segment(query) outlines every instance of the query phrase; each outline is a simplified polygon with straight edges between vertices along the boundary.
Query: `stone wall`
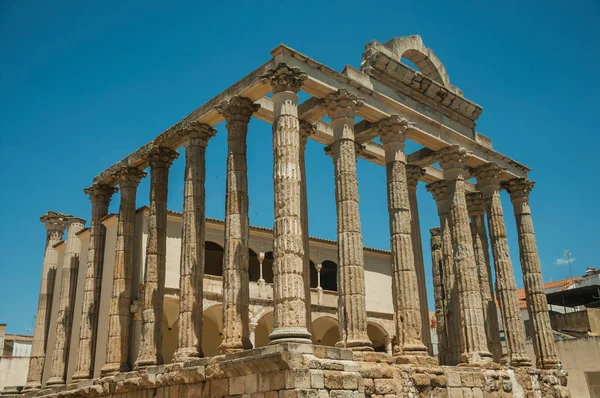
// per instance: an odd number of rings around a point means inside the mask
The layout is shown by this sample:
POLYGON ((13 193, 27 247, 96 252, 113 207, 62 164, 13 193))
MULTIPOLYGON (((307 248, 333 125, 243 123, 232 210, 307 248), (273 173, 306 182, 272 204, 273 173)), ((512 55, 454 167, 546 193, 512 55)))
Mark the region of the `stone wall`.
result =
POLYGON ((72 385, 24 394, 25 397, 103 397, 119 398, 142 397, 208 397, 283 398, 312 397, 316 398, 405 397, 559 397, 569 396, 566 389, 560 386, 558 377, 551 372, 541 372, 526 368, 517 369, 506 367, 484 368, 464 367, 444 367, 428 364, 399 364, 390 356, 384 353, 360 352, 324 346, 289 344, 278 344, 221 356, 193 360, 185 363, 156 366, 72 385))

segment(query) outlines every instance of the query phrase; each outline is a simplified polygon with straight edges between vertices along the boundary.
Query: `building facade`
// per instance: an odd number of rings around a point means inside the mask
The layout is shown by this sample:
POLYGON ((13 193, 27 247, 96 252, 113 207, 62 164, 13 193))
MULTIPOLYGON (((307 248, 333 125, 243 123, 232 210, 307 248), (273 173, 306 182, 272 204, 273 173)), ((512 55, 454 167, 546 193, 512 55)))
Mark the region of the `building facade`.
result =
POLYGON ((528 197, 533 186, 525 166, 493 150, 490 139, 474 130, 482 107, 470 101, 451 83, 442 63, 417 35, 367 44, 359 70, 348 66, 340 73, 281 44, 273 50, 269 61, 122 161, 98 175, 85 191, 92 203, 89 230, 82 219, 51 211, 41 219, 49 230, 26 395, 97 396, 156 395, 294 397, 396 396, 524 396, 568 396, 565 374, 560 370, 548 314, 528 197), (273 124, 274 222, 272 231, 249 226, 246 142, 252 116, 273 124), (333 161, 337 212, 337 243, 309 238, 304 149, 308 138, 320 142, 333 161), (386 167, 391 251, 387 253, 363 247, 356 170, 357 156, 386 167), (205 219, 205 154, 216 125, 224 121, 228 144, 225 221, 205 219), (437 204, 441 226, 430 231, 436 316, 437 356, 432 356, 416 190, 419 181, 426 183, 437 204), (503 189, 510 195, 517 223, 528 310, 535 328, 534 359, 527 355, 500 196, 503 189), (183 214, 167 211, 169 169, 182 146, 186 158, 183 214), (136 212, 137 186, 149 173, 150 205, 136 212), (494 295, 498 298, 508 353, 502 354, 494 295), (119 189, 120 214, 108 215, 108 204, 119 189), (404 153, 407 138, 425 147, 411 154, 404 153), (420 69, 418 73, 399 61, 405 56, 420 69), (311 97, 298 104, 300 90, 311 97))

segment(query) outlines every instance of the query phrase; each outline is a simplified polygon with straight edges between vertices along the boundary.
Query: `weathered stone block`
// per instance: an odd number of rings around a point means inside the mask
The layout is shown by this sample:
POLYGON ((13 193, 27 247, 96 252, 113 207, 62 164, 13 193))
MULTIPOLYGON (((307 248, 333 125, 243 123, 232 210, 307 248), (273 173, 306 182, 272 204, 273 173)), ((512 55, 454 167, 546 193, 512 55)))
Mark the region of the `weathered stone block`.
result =
POLYGON ((310 373, 311 387, 316 389, 320 389, 324 388, 324 375, 323 371, 317 370, 311 370, 310 373))
POLYGON ((457 372, 448 372, 447 375, 447 383, 449 387, 461 387, 461 374, 457 372))

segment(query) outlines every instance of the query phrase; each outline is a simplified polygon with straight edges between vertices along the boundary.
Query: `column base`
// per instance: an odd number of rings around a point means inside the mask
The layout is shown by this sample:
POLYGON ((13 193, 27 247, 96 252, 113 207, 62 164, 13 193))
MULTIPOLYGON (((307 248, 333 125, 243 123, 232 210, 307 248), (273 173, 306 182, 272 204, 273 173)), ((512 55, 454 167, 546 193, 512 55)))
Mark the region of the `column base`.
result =
POLYGON ((134 368, 135 370, 140 369, 151 366, 155 366, 159 365, 157 359, 155 358, 138 358, 134 364, 134 368))
POLYGON ((268 344, 294 343, 312 344, 311 335, 305 327, 280 327, 273 330, 273 332, 269 335, 270 343, 268 344))
POLYGON ((105 377, 114 375, 115 374, 122 372, 127 372, 131 370, 128 364, 111 363, 107 363, 102 367, 100 371, 101 377, 105 377))
POLYGON ((182 349, 177 349, 173 357, 173 362, 184 362, 190 360, 198 359, 204 357, 204 355, 202 351, 198 352, 198 350, 194 348, 180 348, 182 349))
POLYGON ((526 356, 512 356, 510 359, 510 365, 516 367, 531 367, 532 365, 532 361, 526 356))
POLYGON ((64 378, 55 376, 48 379, 46 383, 47 386, 61 386, 66 384, 64 378))
POLYGON ((25 385, 23 389, 23 392, 27 392, 41 390, 41 383, 37 382, 30 382, 25 385))
POLYGON ((79 371, 75 373, 72 378, 73 382, 77 382, 78 381, 91 379, 92 377, 89 372, 81 371, 79 371))
POLYGON ((473 352, 469 353, 461 353, 461 362, 455 366, 478 366, 485 367, 493 364, 492 357, 491 353, 487 352, 473 352))
POLYGON ((361 339, 359 340, 350 340, 337 342, 335 346, 339 348, 345 348, 349 349, 353 351, 374 351, 371 340, 365 339, 361 339))
POLYGON ((421 366, 439 366, 438 360, 433 357, 428 355, 426 350, 426 352, 417 354, 406 354, 394 355, 395 363, 400 364, 409 364, 421 366))

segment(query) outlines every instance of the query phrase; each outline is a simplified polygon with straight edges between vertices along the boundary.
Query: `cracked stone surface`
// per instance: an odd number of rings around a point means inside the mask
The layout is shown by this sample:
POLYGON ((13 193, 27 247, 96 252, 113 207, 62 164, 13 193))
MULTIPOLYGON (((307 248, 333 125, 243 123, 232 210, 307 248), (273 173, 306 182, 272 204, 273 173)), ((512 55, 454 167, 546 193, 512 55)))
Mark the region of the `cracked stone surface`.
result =
POLYGON ((433 355, 433 348, 431 340, 429 309, 427 302, 427 297, 425 269, 423 258, 423 250, 422 246, 417 194, 416 193, 419 180, 425 172, 421 167, 409 164, 406 164, 406 171, 411 220, 411 242, 412 242, 415 267, 417 278, 422 328, 422 341, 428 349, 430 355, 433 355))
POLYGON ((442 250, 442 236, 440 228, 434 228, 430 230, 431 237, 430 241, 432 260, 432 275, 434 292, 435 310, 437 323, 436 328, 436 333, 438 337, 438 359, 441 365, 447 363, 448 359, 448 346, 449 348, 446 320, 446 303, 443 279, 443 268, 444 264, 442 250))
POLYGON ((225 118, 227 127, 228 145, 226 195, 225 228, 223 270, 223 325, 222 342, 220 349, 222 353, 230 353, 251 348, 251 343, 249 337, 249 272, 248 245, 249 229, 246 142, 249 121, 252 115, 260 107, 248 99, 236 96, 218 106, 218 110, 225 118))
POLYGON ((90 196, 92 212, 90 224, 90 232, 87 269, 84 287, 82 313, 76 369, 72 380, 90 379, 93 374, 93 366, 95 355, 95 348, 97 332, 97 324, 99 311, 102 275, 104 260, 104 252, 106 236, 106 228, 100 221, 102 217, 107 216, 111 196, 117 192, 117 188, 108 185, 98 184, 85 189, 84 192, 90 196))
POLYGON ((549 317, 547 300, 544 289, 540 263, 529 203, 529 195, 534 186, 533 182, 526 179, 509 180, 506 187, 512 201, 517 227, 520 256, 528 309, 532 321, 534 349, 538 368, 545 369, 557 369, 559 364, 549 317))
POLYGON ((465 170, 464 162, 468 154, 465 149, 456 145, 441 149, 437 154, 437 159, 444 172, 444 176, 448 183, 448 193, 451 219, 450 228, 454 254, 457 291, 460 307, 461 337, 461 362, 469 364, 479 364, 491 362, 491 353, 488 351, 477 267, 475 260, 465 195, 465 170))
POLYGON ((58 259, 58 253, 53 246, 60 242, 63 236, 70 215, 50 211, 40 217, 40 221, 45 224, 46 230, 46 242, 44 258, 42 266, 42 274, 37 313, 29 364, 29 368, 25 388, 27 390, 33 390, 41 388, 41 382, 44 365, 45 356, 48 333, 50 325, 50 317, 53 295, 52 287, 54 284, 58 259))
POLYGON ((413 250, 411 217, 407 183, 406 166, 406 160, 404 150, 406 135, 409 125, 408 120, 393 116, 377 123, 375 128, 379 130, 385 153, 387 182, 388 206, 390 225, 390 242, 392 262, 392 288, 397 344, 394 348, 394 355, 411 355, 428 356, 427 348, 422 341, 422 327, 418 285, 413 250))
POLYGON ((73 311, 79 263, 79 255, 81 248, 81 241, 76 234, 84 228, 85 220, 74 217, 67 220, 68 225, 65 252, 64 254, 62 272, 62 280, 60 283, 60 296, 58 313, 56 327, 56 335, 51 366, 50 377, 47 382, 47 385, 60 385, 65 383, 66 363, 69 353, 69 349, 68 342, 70 338, 73 319, 73 311))
POLYGON ((135 363, 136 368, 154 365, 162 363, 162 335, 161 331, 162 323, 166 269, 167 207, 169 169, 174 160, 178 157, 178 153, 170 148, 155 146, 147 156, 150 164, 150 209, 148 219, 148 232, 145 261, 142 324, 141 339, 138 356, 135 363))
POLYGON ((520 313, 520 308, 516 292, 516 285, 512 263, 510 257, 506 229, 500 197, 500 178, 503 170, 497 165, 490 163, 474 170, 478 188, 483 194, 487 216, 490 239, 496 275, 496 292, 502 316, 510 363, 514 366, 530 366, 531 362, 526 353, 524 340, 525 336, 520 313))
POLYGON ((447 192, 447 183, 444 179, 437 182, 427 185, 427 189, 432 195, 436 202, 440 224, 440 242, 441 246, 440 250, 441 258, 440 276, 441 290, 443 294, 444 321, 445 327, 441 328, 447 333, 444 339, 448 346, 437 349, 444 355, 439 356, 441 364, 450 365, 455 365, 461 362, 461 355, 460 334, 461 332, 459 303, 455 278, 455 273, 454 254, 450 229, 450 213, 449 202, 447 192))
POLYGON ((273 135, 274 205, 273 248, 274 299, 274 329, 270 336, 271 342, 299 342, 310 343, 310 334, 307 329, 306 295, 304 271, 305 265, 305 251, 302 214, 302 181, 303 177, 300 161, 300 126, 297 107, 298 95, 296 94, 307 75, 298 69, 289 67, 281 63, 277 68, 268 71, 267 76, 273 88, 274 120, 272 127, 273 135))
POLYGON ((338 318, 340 334, 339 346, 356 350, 372 350, 372 344, 367 334, 367 317, 366 308, 363 247, 359 208, 358 184, 356 170, 356 144, 354 140, 354 120, 357 108, 361 103, 357 97, 344 90, 340 90, 328 95, 325 100, 328 114, 332 121, 334 137, 330 152, 333 156, 337 218, 338 258, 339 283, 338 288, 338 318))
POLYGON ((484 316, 488 341, 488 347, 492 355, 494 362, 499 363, 502 357, 502 349, 498 321, 498 317, 494 295, 494 290, 493 286, 487 234, 485 226, 485 208, 483 196, 481 192, 473 192, 466 195, 469 215, 471 219, 471 232, 473 241, 475 258, 477 264, 484 316))
POLYGON ((146 173, 136 168, 125 167, 119 171, 115 177, 119 185, 120 191, 120 204, 118 220, 113 277, 113 288, 109 311, 109 318, 106 362, 101 371, 102 376, 130 370, 128 362, 130 327, 131 283, 133 262, 135 219, 137 188, 141 179, 145 177, 146 173))
POLYGON ((191 128, 184 130, 184 143, 186 158, 184 190, 181 254, 180 262, 179 296, 179 329, 177 350, 174 355, 175 362, 203 356, 202 347, 202 339, 203 321, 202 317, 203 299, 203 286, 205 263, 205 190, 206 168, 205 154, 209 139, 216 134, 216 130, 205 124, 195 123, 191 128))

